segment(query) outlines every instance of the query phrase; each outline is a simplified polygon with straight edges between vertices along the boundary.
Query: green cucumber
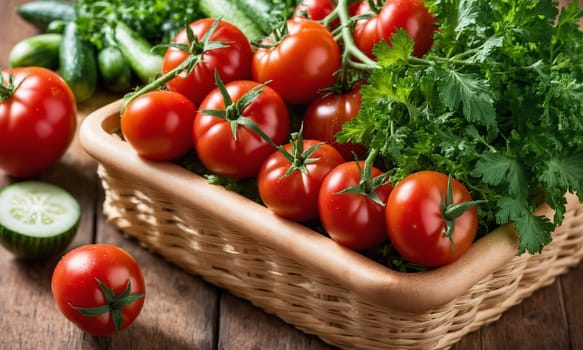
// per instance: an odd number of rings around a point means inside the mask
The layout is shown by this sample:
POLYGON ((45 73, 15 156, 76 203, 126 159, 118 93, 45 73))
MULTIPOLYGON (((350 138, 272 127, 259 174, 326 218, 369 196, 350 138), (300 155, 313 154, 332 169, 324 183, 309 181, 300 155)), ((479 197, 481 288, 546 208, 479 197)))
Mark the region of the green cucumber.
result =
POLYGON ((64 31, 59 53, 59 73, 73 91, 78 102, 82 102, 93 96, 96 90, 98 76, 95 50, 93 46, 78 36, 76 32, 77 25, 74 20, 67 24, 64 31))
POLYGON ((9 54, 9 63, 11 67, 39 66, 51 69, 57 69, 59 62, 59 49, 62 39, 62 34, 47 33, 45 34, 39 34, 24 39, 14 45, 9 54))
POLYGON ((68 22, 67 21, 59 20, 55 20, 51 22, 47 25, 46 32, 48 33, 55 33, 62 34, 68 22))
POLYGON ((78 202, 72 195, 62 188, 45 182, 35 181, 25 181, 11 184, 0 191, 0 243, 9 251, 18 257, 26 259, 45 259, 63 252, 72 241, 76 234, 81 216, 81 210, 78 202))
POLYGON ((284 4, 282 1, 266 0, 234 0, 234 2, 243 13, 255 23, 257 27, 261 29, 264 34, 268 34, 272 31, 274 23, 278 18, 274 17, 274 10, 278 7, 282 8, 284 4))
POLYGON ((252 19, 248 17, 242 9, 238 7, 234 1, 230 0, 199 0, 199 7, 201 11, 206 17, 215 18, 220 18, 237 26, 246 35, 249 40, 261 39, 265 34, 257 24, 252 19))
POLYGON ((117 22, 114 29, 114 40, 117 46, 120 50, 130 66, 137 76, 142 82, 147 83, 151 81, 161 73, 163 57, 152 50, 153 46, 145 39, 139 35, 122 22, 117 22))
POLYGON ((97 61, 100 75, 106 88, 114 92, 121 92, 128 91, 132 85, 132 70, 122 53, 117 47, 109 46, 98 52, 97 61))
POLYGON ((68 22, 74 19, 76 14, 74 6, 71 2, 56 0, 38 0, 36 1, 28 2, 21 5, 16 9, 17 14, 23 19, 32 24, 44 32, 50 23, 56 20, 68 22))

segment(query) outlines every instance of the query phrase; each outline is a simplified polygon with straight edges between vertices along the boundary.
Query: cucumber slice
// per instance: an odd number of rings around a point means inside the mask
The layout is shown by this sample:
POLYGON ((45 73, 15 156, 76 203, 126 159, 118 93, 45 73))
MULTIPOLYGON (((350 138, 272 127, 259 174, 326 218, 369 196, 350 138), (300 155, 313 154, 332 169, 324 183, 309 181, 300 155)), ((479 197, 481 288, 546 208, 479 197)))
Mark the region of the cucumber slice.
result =
POLYGON ((80 206, 76 199, 65 190, 55 185, 38 181, 25 181, 11 184, 0 191, 0 243, 8 250, 18 257, 28 259, 44 259, 55 255, 64 251, 72 241, 77 231, 81 215, 80 206))

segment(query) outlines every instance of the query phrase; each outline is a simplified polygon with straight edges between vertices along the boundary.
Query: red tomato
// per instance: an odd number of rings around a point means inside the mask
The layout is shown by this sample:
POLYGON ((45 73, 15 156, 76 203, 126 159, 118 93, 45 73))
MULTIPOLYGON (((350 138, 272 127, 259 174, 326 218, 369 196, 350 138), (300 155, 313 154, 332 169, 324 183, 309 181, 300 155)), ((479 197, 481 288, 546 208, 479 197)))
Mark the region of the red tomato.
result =
POLYGON ((53 297, 64 316, 84 331, 95 336, 111 335, 126 328, 137 318, 144 304, 145 292, 145 281, 141 270, 135 259, 128 253, 119 247, 107 244, 91 244, 78 247, 65 254, 57 264, 53 272, 51 286, 53 297), (112 296, 108 297, 105 291, 109 290, 112 296), (94 316, 87 315, 93 311, 94 316))
MULTIPOLYGON (((355 250, 369 249, 383 243, 387 238, 384 206, 374 201, 370 197, 360 193, 337 193, 348 188, 359 185, 361 178, 361 173, 355 161, 341 163, 329 173, 324 180, 320 190, 318 203, 320 219, 325 230, 337 243, 355 250)), ((387 183, 379 187, 374 191, 381 202, 385 203, 392 189, 391 185, 387 183)), ((377 168, 371 167, 371 179, 382 175, 382 171, 377 168)), ((364 161, 359 161, 360 167, 364 170, 364 161)))
MULTIPOLYGON (((431 267, 442 266, 459 258, 471 245, 476 235, 478 224, 477 209, 473 206, 455 220, 455 229, 452 236, 453 244, 445 234, 447 229, 442 208, 442 199, 448 192, 448 176, 442 173, 431 171, 421 171, 407 176, 395 186, 387 202, 386 211, 387 229, 390 240, 398 252, 407 260, 418 264, 431 267)), ((472 200, 470 194, 464 185, 452 178, 452 184, 453 203, 467 202, 472 200)))
POLYGON ((64 80, 53 71, 38 67, 27 67, 3 70, 0 82, 0 168, 10 175, 18 177, 29 177, 37 175, 57 162, 63 155, 71 143, 75 134, 77 125, 76 114, 76 100, 71 90, 64 80), (12 74, 14 87, 10 87, 9 81, 12 74))
POLYGON ((364 146, 352 143, 338 143, 336 140, 336 134, 341 131, 343 124, 356 116, 360 110, 361 102, 361 97, 360 90, 358 87, 348 93, 340 94, 331 94, 321 98, 316 98, 307 108, 303 116, 304 128, 303 134, 305 138, 322 140, 332 145, 339 151, 346 161, 354 160, 354 156, 353 152, 361 159, 365 157, 366 150, 364 146))
MULTIPOLYGON (((265 205, 278 215, 296 221, 303 222, 318 219, 318 196, 321 184, 325 176, 335 167, 344 161, 338 151, 331 146, 316 140, 304 140, 301 152, 305 151, 317 144, 321 143, 315 151, 308 157, 309 161, 305 164, 305 159, 299 162, 304 165, 305 172, 297 168, 286 176, 286 174, 292 165, 282 152, 277 151, 267 158, 261 167, 257 178, 259 194, 265 205)), ((289 153, 293 155, 292 144, 288 144, 283 147, 289 153)))
POLYGON ((121 118, 121 130, 126 140, 140 156, 151 160, 168 161, 180 157, 192 149, 192 126, 196 113, 196 108, 190 100, 181 94, 169 91, 152 91, 136 98, 128 104, 121 118))
POLYGON ((335 5, 329 0, 302 0, 295 8, 293 16, 296 17, 300 17, 315 20, 317 21, 322 20, 334 10, 335 5))
POLYGON ((341 57, 338 45, 326 27, 316 21, 298 18, 287 21, 288 33, 281 41, 271 48, 258 48, 253 56, 251 69, 253 80, 260 82, 270 81, 269 86, 279 93, 286 102, 294 104, 306 104, 315 98, 319 90, 330 86, 336 82, 335 73, 341 68, 341 57))
MULTIPOLYGON (((214 71, 217 70, 223 82, 237 80, 250 79, 251 75, 250 70, 252 51, 249 41, 242 31, 231 23, 221 20, 216 29, 210 37, 210 41, 228 43, 227 47, 210 50, 202 53, 202 58, 191 73, 185 77, 181 76, 175 77, 166 84, 169 90, 178 92, 188 97, 195 105, 199 105, 206 95, 215 87, 214 71)), ((176 48, 168 48, 163 59, 162 73, 166 73, 179 65, 191 54, 176 48)), ((190 27, 195 35, 200 40, 205 35, 215 20, 210 17, 191 22, 190 27)), ((190 45, 185 28, 175 37, 174 42, 190 45)))
MULTIPOLYGON (((369 19, 357 21, 354 30, 354 36, 356 45, 366 54, 370 57, 374 58, 372 51, 374 46, 383 40, 390 42, 390 36, 396 32, 396 28, 403 28, 407 33, 415 42, 413 54, 419 57, 424 55, 432 47, 436 20, 424 5, 422 0, 388 0, 382 7, 379 13, 369 19)), ((367 1, 363 1, 357 10, 356 14, 359 15, 370 13, 370 9, 367 1)))
MULTIPOLYGON (((199 158, 206 168, 215 174, 240 178, 247 178, 256 176, 263 161, 274 151, 274 147, 254 131, 243 125, 236 126, 236 139, 233 134, 231 123, 239 117, 244 116, 252 121, 277 145, 283 144, 287 140, 290 123, 289 113, 284 102, 276 92, 268 86, 263 86, 261 94, 238 113, 229 116, 225 119, 209 115, 199 111, 196 115, 192 129, 195 149, 199 158)), ((257 88, 260 84, 253 81, 235 81, 224 85, 231 99, 235 103, 250 90, 257 88)), ((200 110, 225 110, 225 101, 218 87, 206 97, 200 106, 200 110)), ((232 112, 234 108, 228 108, 232 112)))

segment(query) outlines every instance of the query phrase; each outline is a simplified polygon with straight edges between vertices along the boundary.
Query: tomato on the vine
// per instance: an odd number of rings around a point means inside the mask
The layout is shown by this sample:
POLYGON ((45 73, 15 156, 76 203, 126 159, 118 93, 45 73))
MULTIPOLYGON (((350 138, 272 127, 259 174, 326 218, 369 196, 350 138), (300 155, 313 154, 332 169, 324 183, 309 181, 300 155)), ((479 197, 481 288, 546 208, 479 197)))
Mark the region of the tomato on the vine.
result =
MULTIPOLYGON (((413 52, 415 56, 421 57, 430 49, 433 44, 433 36, 436 29, 436 18, 432 15, 424 4, 422 0, 388 0, 383 5, 379 12, 370 18, 357 21, 354 30, 354 36, 355 42, 359 49, 372 58, 374 57, 373 52, 373 47, 384 39, 389 44, 391 35, 395 33, 397 29, 404 29, 413 40, 415 42, 413 52)), ((355 14, 360 15, 370 14, 371 10, 367 1, 362 1, 355 14)))
POLYGON ((272 47, 259 47, 253 56, 251 68, 253 80, 260 82, 270 82, 269 86, 279 93, 286 102, 293 104, 306 104, 312 101, 320 90, 328 87, 335 83, 336 79, 335 74, 341 67, 341 56, 338 44, 328 29, 323 25, 313 20, 298 18, 287 20, 288 33, 272 47))
POLYGON ((17 177, 28 177, 37 175, 57 162, 63 155, 71 143, 75 134, 77 125, 76 114, 76 101, 72 91, 66 83, 56 72, 40 67, 25 67, 3 70, 0 79, 0 168, 8 174, 17 177))
POLYGON ((322 20, 334 10, 335 5, 329 0, 303 0, 295 7, 293 15, 295 17, 300 17, 315 20, 317 21, 322 20))
MULTIPOLYGON (((212 27, 216 20, 211 18, 204 18, 192 22, 189 26, 197 40, 192 50, 184 50, 174 47, 168 48, 163 58, 162 73, 164 74, 176 68, 191 55, 200 55, 200 59, 191 73, 185 76, 180 74, 165 84, 169 90, 178 92, 188 97, 195 105, 199 105, 204 98, 215 86, 214 73, 216 69, 224 83, 235 80, 250 79, 251 75, 250 69, 252 56, 252 48, 246 36, 238 27, 221 19, 208 39, 212 43, 223 43, 224 47, 208 49, 202 40, 205 35, 212 27)), ((176 35, 174 43, 192 46, 186 28, 176 35)))
POLYGON ((318 219, 318 198, 320 187, 324 178, 331 170, 344 161, 338 151, 329 145, 317 140, 295 140, 282 147, 287 156, 280 150, 276 151, 265 160, 260 169, 257 179, 259 195, 265 205, 278 215, 296 221, 303 222, 318 219))
POLYGON ((475 238, 478 225, 478 217, 475 205, 471 205, 472 201, 471 195, 465 186, 456 179, 451 179, 451 192, 448 192, 448 175, 439 172, 426 170, 414 173, 401 180, 394 188, 388 200, 386 208, 386 216, 388 236, 394 247, 406 260, 418 264, 431 267, 442 266, 455 260, 468 250, 475 238))
MULTIPOLYGON (((362 179, 366 172, 366 166, 365 161, 351 161, 340 164, 329 173, 324 180, 320 190, 318 203, 320 219, 325 230, 336 242, 354 250, 360 250, 372 248, 382 243, 387 239, 384 204, 392 191, 392 185, 384 180, 374 185, 369 181, 363 185, 362 179)), ((380 169, 370 165, 370 172, 367 176, 369 180, 383 179, 384 175, 380 169)))
POLYGON ((145 158, 153 160, 166 161, 172 160, 185 154, 193 148, 192 133, 192 126, 196 113, 196 108, 190 100, 181 94, 170 91, 157 90, 143 94, 132 100, 125 109, 121 117, 121 130, 126 140, 139 155, 145 158))
POLYGON ((341 131, 343 124, 355 117, 359 112, 361 104, 361 95, 359 86, 355 86, 351 91, 344 93, 332 93, 316 99, 309 104, 304 113, 303 120, 304 129, 303 131, 305 138, 322 140, 330 144, 339 151, 346 161, 355 159, 354 153, 360 160, 364 157, 367 149, 362 145, 348 142, 342 143, 338 143, 335 136, 341 131))
POLYGON ((197 113, 192 127, 194 147, 199 158, 206 168, 217 175, 245 178, 256 176, 262 163, 276 148, 248 125, 250 120, 276 145, 281 145, 287 141, 290 124, 289 112, 282 98, 271 88, 253 81, 232 81, 224 85, 227 99, 233 102, 229 105, 225 106, 225 96, 219 87, 214 90, 203 100, 197 113), (262 91, 252 99, 248 99, 253 93, 262 91), (218 112, 222 117, 214 116, 212 111, 218 112))
POLYGON ((124 250, 116 246, 108 244, 91 244, 78 247, 65 254, 54 268, 51 283, 51 288, 54 299, 64 316, 85 332, 97 336, 112 335, 128 327, 139 315, 143 307, 145 296, 145 281, 140 267, 134 257, 124 250))

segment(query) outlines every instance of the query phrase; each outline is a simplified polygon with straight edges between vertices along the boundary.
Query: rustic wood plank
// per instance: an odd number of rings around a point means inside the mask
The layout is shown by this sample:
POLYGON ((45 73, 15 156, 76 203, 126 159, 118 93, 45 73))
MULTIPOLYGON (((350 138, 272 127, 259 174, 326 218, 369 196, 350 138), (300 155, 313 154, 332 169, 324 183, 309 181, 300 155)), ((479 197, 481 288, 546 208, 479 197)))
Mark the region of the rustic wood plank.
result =
MULTIPOLYGON (((97 234, 97 241, 120 245, 134 255, 142 267, 147 281, 147 301, 142 313, 134 325, 120 335, 112 337, 92 337, 81 332, 61 315, 53 301, 50 291, 50 276, 58 258, 40 262, 27 262, 15 259, 0 246, 0 319, 0 349, 182 349, 289 349, 327 350, 334 349, 313 336, 304 334, 293 327, 238 298, 178 269, 161 258, 141 248, 137 242, 125 238, 105 221, 100 211, 101 195, 95 172, 95 163, 81 150, 77 137, 68 152, 59 163, 38 178, 67 188, 80 201, 83 211, 82 223, 71 247, 89 243, 97 234)), ((541 290, 504 314, 500 320, 465 337, 452 348, 457 350, 474 349, 583 349, 583 263, 550 286, 541 290)), ((0 67, 8 67, 8 53, 16 42, 37 31, 15 15, 15 6, 27 0, 5 0, 0 2, 0 11, 4 28, 10 28, 0 39, 0 67)), ((90 111, 116 98, 112 94, 100 93, 96 98, 79 106, 79 122, 90 111)), ((0 171, 0 188, 16 180, 5 176, 0 171)))
POLYGON ((481 337, 483 349, 513 350, 518 349, 570 349, 569 338, 567 331, 567 321, 563 310, 563 302, 560 292, 560 283, 556 282, 550 286, 543 288, 521 303, 505 312, 500 320, 488 327, 484 327, 481 331, 481 337))
POLYGON ((580 264, 571 270, 569 274, 563 276, 560 278, 564 299, 564 308, 568 325, 567 327, 571 349, 583 349, 583 264, 580 264))
POLYGON ((238 298, 229 293, 225 292, 221 294, 219 337, 218 349, 287 350, 331 350, 335 348, 323 342, 317 337, 303 333, 276 317, 265 313, 247 301, 238 298))

